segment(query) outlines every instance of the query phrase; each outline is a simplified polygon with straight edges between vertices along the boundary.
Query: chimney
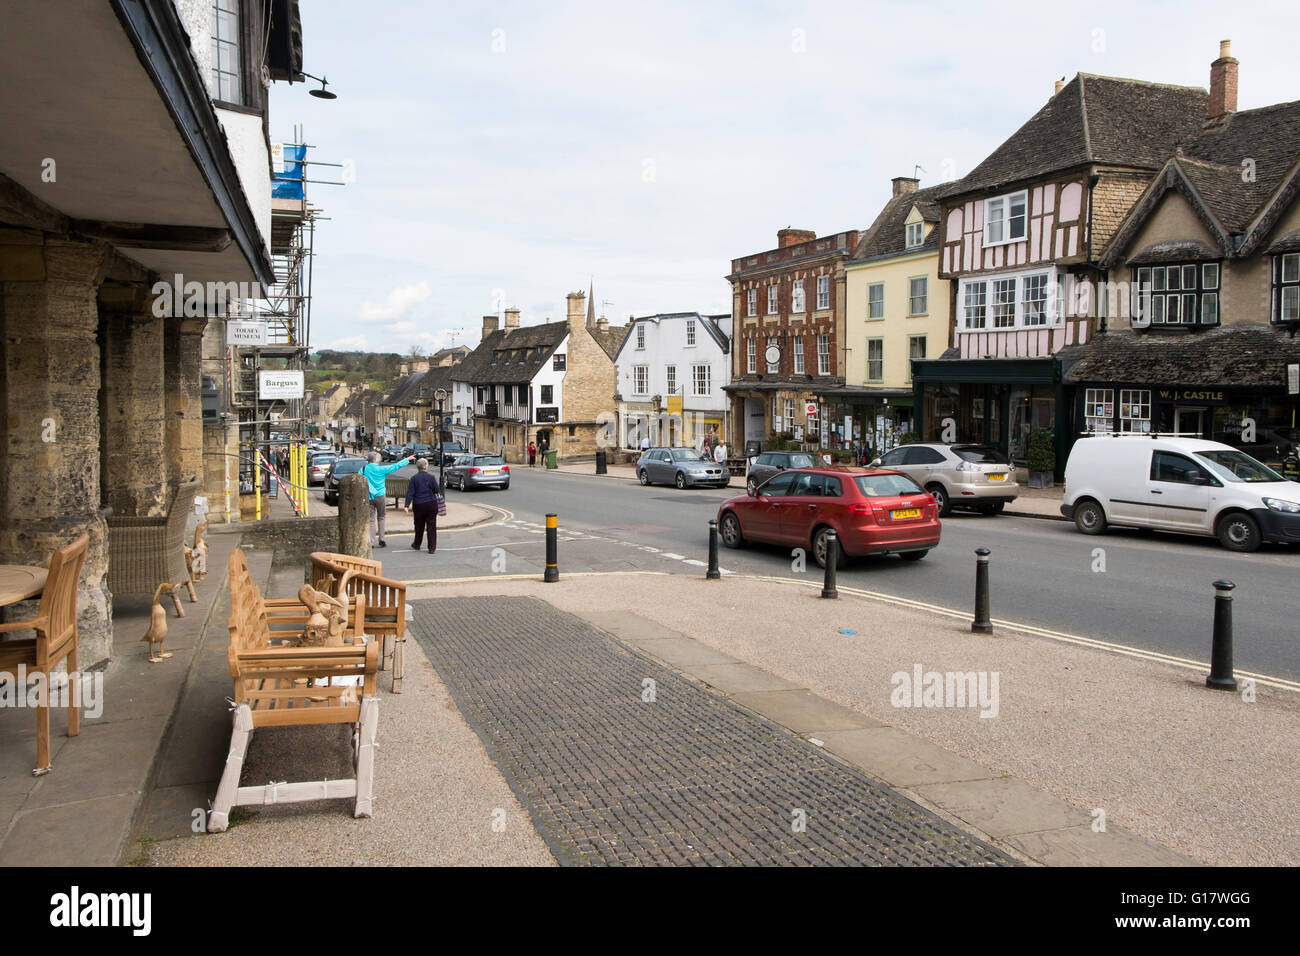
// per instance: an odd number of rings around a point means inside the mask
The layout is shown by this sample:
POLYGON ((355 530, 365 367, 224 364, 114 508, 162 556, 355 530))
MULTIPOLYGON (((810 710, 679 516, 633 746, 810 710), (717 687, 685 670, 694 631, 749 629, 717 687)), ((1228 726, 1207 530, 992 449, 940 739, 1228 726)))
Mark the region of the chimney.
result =
POLYGON ((572 335, 586 326, 586 294, 579 291, 567 294, 567 323, 572 335))
POLYGON ((498 329, 498 317, 495 315, 483 315, 482 338, 485 339, 498 329))
POLYGON ((412 363, 411 372, 428 372, 431 364, 427 358, 412 363))
POLYGON ((410 368, 408 363, 402 362, 399 366, 399 377, 405 377, 409 374, 410 368))
POLYGON ((1238 61, 1230 55, 1230 40, 1222 40, 1220 44, 1220 56, 1211 65, 1210 90, 1208 112, 1208 118, 1212 121, 1237 111, 1238 61))
POLYGON ((1058 79, 1060 80, 1055 81, 1054 88, 1054 96, 1060 93, 1064 86, 1066 82, 1062 79, 1058 79))
POLYGON ((505 310, 504 329, 510 330, 519 328, 519 322, 520 310, 517 308, 510 308, 505 310))
POLYGON ((609 324, 607 318, 602 316, 597 319, 596 325, 598 330, 603 332, 608 331, 609 324))
POLYGON ((916 192, 919 184, 919 180, 914 178, 904 177, 896 177, 891 180, 892 186, 892 195, 895 199, 900 196, 916 192))
POLYGON ((815 231, 796 229, 787 227, 778 231, 778 248, 782 248, 807 241, 815 239, 816 235, 815 231))

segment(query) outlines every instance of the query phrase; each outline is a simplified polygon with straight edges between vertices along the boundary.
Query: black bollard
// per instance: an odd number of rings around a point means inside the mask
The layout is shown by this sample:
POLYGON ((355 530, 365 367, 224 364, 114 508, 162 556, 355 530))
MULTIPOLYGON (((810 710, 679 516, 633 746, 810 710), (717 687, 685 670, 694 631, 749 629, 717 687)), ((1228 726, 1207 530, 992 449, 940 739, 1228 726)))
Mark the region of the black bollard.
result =
POLYGON ((595 474, 600 475, 607 474, 607 451, 603 448, 599 448, 596 453, 595 468, 595 474))
POLYGON ((558 526, 557 515, 549 512, 546 516, 546 565, 544 573, 544 582, 551 583, 559 580, 557 561, 558 546, 557 542, 558 526))
POLYGON ((993 630, 989 610, 989 561, 990 549, 983 547, 976 549, 977 559, 976 584, 974 619, 971 625, 972 632, 987 634, 991 634, 993 630))
POLYGON ((1206 679, 1206 686, 1217 689, 1233 691, 1237 690, 1239 684, 1233 675, 1233 657, 1232 590, 1236 587, 1233 582, 1222 579, 1212 583, 1216 590, 1213 631, 1211 665, 1211 673, 1206 679))
POLYGON ((826 533, 826 555, 824 581, 821 597, 833 599, 838 597, 836 582, 836 574, 839 555, 838 533, 832 529, 828 529, 826 533))
POLYGON ((718 531, 716 519, 710 519, 708 523, 709 527, 709 548, 708 567, 705 579, 712 580, 721 579, 718 560, 718 531))

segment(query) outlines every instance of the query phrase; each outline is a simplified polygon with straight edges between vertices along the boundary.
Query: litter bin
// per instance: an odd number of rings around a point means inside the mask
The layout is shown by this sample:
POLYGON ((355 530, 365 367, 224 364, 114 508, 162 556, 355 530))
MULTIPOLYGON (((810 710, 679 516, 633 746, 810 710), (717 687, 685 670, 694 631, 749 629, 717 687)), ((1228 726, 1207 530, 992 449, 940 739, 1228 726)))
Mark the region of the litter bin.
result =
POLYGON ((545 458, 547 469, 555 469, 558 467, 557 460, 557 450, 547 450, 545 458))
POLYGON ((599 475, 607 474, 607 451, 603 448, 599 448, 596 453, 595 466, 595 473, 599 475))

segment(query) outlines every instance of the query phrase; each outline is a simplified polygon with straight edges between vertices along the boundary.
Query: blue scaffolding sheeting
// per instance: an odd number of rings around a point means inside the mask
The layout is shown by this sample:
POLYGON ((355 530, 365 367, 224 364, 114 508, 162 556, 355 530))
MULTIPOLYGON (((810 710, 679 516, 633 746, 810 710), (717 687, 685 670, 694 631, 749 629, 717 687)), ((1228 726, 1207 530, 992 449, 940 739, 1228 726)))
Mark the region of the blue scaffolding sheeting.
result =
POLYGON ((272 197, 299 200, 305 199, 304 183, 305 179, 305 156, 306 146, 284 145, 283 150, 283 172, 272 172, 272 197))

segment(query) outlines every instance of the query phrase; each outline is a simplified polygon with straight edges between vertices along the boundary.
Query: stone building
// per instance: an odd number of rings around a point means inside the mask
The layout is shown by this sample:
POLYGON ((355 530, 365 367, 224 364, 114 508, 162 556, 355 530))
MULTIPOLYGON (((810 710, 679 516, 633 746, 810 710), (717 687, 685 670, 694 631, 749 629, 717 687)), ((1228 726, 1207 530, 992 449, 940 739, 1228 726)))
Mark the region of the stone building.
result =
POLYGON ((0 563, 46 564, 52 551, 86 531, 92 539, 79 590, 80 665, 87 667, 110 656, 112 646, 107 515, 152 515, 162 514, 177 483, 203 472, 203 443, 200 339, 207 323, 248 285, 273 281, 268 250, 270 177, 263 67, 276 79, 299 78, 302 50, 291 37, 297 4, 246 0, 228 5, 236 29, 219 40, 213 4, 111 1, 84 5, 71 17, 56 4, 23 4, 22 12, 6 9, 0 36, 0 321, 0 430, 6 451, 0 466, 0 563), (223 43, 242 50, 237 70, 223 72, 212 51, 223 43))
POLYGON ((506 309, 503 327, 498 328, 498 316, 484 316, 482 342, 452 373, 452 380, 473 402, 474 448, 480 452, 503 450, 512 461, 525 460, 528 442, 547 443, 560 459, 593 455, 598 447, 615 444, 613 402, 615 387, 614 359, 626 328, 611 329, 605 319, 597 319, 586 295, 578 291, 567 295, 567 322, 520 327, 518 309, 506 309))
POLYGON ((726 387, 731 402, 731 448, 744 449, 746 440, 761 441, 779 433, 789 433, 804 441, 822 445, 830 440, 830 429, 817 396, 819 390, 844 385, 845 262, 850 258, 859 241, 859 231, 851 230, 818 239, 813 231, 786 228, 778 231, 778 248, 732 260, 729 276, 733 298, 733 339, 731 351, 731 384, 726 387), (807 415, 809 405, 817 414, 807 415))

